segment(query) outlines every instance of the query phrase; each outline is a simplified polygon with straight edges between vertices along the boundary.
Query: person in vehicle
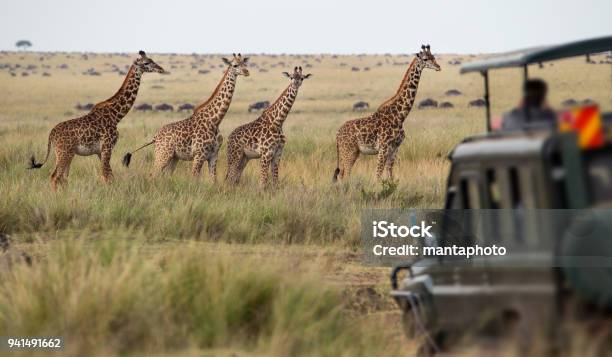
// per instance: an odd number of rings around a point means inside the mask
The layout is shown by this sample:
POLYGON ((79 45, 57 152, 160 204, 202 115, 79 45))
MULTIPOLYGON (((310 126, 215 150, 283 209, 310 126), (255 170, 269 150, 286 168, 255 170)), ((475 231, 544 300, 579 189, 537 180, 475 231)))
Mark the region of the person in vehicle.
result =
POLYGON ((501 124, 501 130, 510 131, 516 130, 533 129, 554 129, 556 125, 557 114, 546 105, 547 87, 546 83, 540 79, 531 79, 525 82, 522 101, 520 105, 510 111, 503 114, 501 124))

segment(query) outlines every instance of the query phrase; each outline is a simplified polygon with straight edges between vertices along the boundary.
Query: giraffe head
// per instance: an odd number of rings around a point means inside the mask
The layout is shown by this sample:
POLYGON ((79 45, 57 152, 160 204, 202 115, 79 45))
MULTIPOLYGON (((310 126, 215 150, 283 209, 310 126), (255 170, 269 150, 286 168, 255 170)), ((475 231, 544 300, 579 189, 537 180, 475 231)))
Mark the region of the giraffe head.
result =
POLYGON ((430 50, 430 45, 423 45, 421 46, 421 50, 420 52, 416 54, 417 60, 422 64, 423 68, 428 68, 433 69, 437 71, 441 71, 441 67, 439 66, 430 50))
POLYGON ((304 75, 302 71, 302 67, 300 66, 298 67, 294 67, 294 70, 292 74, 290 74, 287 72, 283 72, 283 75, 291 79, 292 83, 295 87, 299 87, 302 83, 304 79, 311 77, 311 74, 308 74, 304 75))
POLYGON ((145 52, 141 50, 139 53, 140 57, 135 60, 134 63, 135 67, 142 72, 151 72, 164 73, 164 69, 147 56, 145 52))
POLYGON ((249 76, 249 72, 247 68, 247 64, 250 57, 244 57, 239 53, 238 55, 234 54, 232 60, 226 58, 222 58, 223 62, 229 66, 231 71, 236 75, 242 75, 246 77, 249 76))

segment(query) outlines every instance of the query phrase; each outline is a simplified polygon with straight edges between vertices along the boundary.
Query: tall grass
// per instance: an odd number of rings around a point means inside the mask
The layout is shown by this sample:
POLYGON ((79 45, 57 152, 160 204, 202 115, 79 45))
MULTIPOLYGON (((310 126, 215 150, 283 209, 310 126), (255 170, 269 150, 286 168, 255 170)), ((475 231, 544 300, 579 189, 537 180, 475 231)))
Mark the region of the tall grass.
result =
MULTIPOLYGON (((130 168, 124 169, 120 163, 121 155, 147 141, 164 124, 187 117, 186 113, 140 113, 132 110, 119 125, 120 138, 111 161, 116 180, 111 186, 103 186, 99 177, 99 160, 95 157, 76 157, 72 164, 68 187, 56 193, 50 192, 49 177, 53 169, 54 157, 40 170, 25 170, 30 154, 44 155, 50 128, 59 122, 83 114, 72 109, 76 103, 95 102, 110 96, 120 85, 122 77, 110 71, 110 64, 125 65, 130 63, 130 58, 114 55, 91 55, 85 60, 74 54, 1 53, 0 58, 5 63, 39 66, 38 71, 26 77, 11 77, 6 69, 0 72, 0 188, 0 231, 27 236, 35 232, 54 234, 59 231, 84 230, 96 233, 110 231, 140 232, 155 240, 182 238, 235 242, 286 242, 327 244, 334 241, 352 247, 358 242, 360 210, 367 207, 395 207, 438 208, 443 204, 445 179, 449 166, 445 156, 462 138, 484 130, 483 109, 466 107, 468 102, 481 96, 481 78, 476 75, 459 76, 457 67, 444 65, 441 72, 426 71, 419 85, 417 101, 428 97, 453 102, 455 108, 447 110, 413 110, 405 122, 406 139, 399 151, 395 167, 396 180, 391 191, 373 179, 376 158, 364 156, 358 160, 349 183, 335 186, 330 183, 336 164, 335 133, 343 121, 368 114, 351 112, 352 103, 358 100, 369 101, 372 109, 395 92, 406 67, 407 56, 348 56, 332 57, 252 56, 251 62, 270 71, 265 73, 254 70, 252 76, 239 79, 231 107, 220 128, 224 137, 238 125, 258 117, 246 110, 251 101, 274 100, 287 83, 280 74, 285 66, 310 63, 315 76, 304 84, 294 107, 284 126, 287 140, 280 168, 281 185, 279 189, 265 192, 257 188, 259 170, 257 160, 249 163, 239 188, 211 184, 204 169, 203 178, 195 180, 189 176, 188 163, 182 162, 173 177, 149 178, 153 154, 149 148, 137 153, 130 168), (80 72, 91 67, 98 69, 102 76, 82 76, 80 72), (458 97, 445 97, 444 92, 452 87, 464 93, 458 97), (371 67, 369 71, 351 72, 352 66, 371 67), (41 77, 43 64, 52 77, 41 77), (68 63, 67 71, 56 68, 60 63, 68 63)), ((192 56, 150 55, 170 70, 170 75, 149 74, 143 79, 137 103, 198 103, 207 98, 221 76, 219 56, 206 56, 203 63, 195 63, 192 56), (201 68, 214 68, 210 74, 198 75, 192 65, 201 68)), ((587 65, 579 58, 531 70, 532 75, 549 79, 552 105, 579 94, 609 106, 609 66, 587 65)), ((520 93, 520 70, 500 70, 492 76, 494 114, 515 105, 520 93)), ((226 166, 224 145, 219 162, 219 178, 222 182, 226 166)), ((458 55, 441 55, 438 61, 443 64, 458 55)))
POLYGON ((120 354, 142 352, 225 349, 256 352, 268 355, 348 355, 397 354, 397 350, 384 344, 383 337, 373 326, 357 324, 344 313, 340 292, 321 283, 315 271, 299 268, 290 262, 272 258, 274 264, 262 264, 262 259, 239 259, 207 253, 195 244, 187 247, 167 247, 163 251, 143 252, 139 244, 115 240, 90 241, 70 239, 52 241, 45 257, 35 261, 33 265, 18 265, 7 271, 0 272, 0 336, 62 336, 65 340, 65 352, 72 355, 120 354))

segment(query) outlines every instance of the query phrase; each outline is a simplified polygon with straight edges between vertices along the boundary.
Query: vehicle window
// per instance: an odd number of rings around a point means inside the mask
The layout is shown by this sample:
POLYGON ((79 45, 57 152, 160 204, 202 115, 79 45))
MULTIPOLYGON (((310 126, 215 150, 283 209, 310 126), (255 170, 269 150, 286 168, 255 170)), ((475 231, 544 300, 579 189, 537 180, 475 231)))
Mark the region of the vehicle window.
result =
POLYGON ((591 198, 593 203, 596 204, 612 202, 612 153, 602 151, 589 153, 586 158, 587 172, 587 184, 590 189, 591 198))
POLYGON ((533 167, 529 165, 526 165, 519 168, 519 185, 521 193, 521 201, 522 207, 528 209, 532 209, 536 207, 537 195, 538 197, 537 183, 534 177, 534 171, 533 167))
POLYGON ((519 174, 518 170, 515 166, 509 169, 510 186, 511 200, 512 208, 516 209, 523 208, 523 202, 522 204, 521 194, 519 174))
POLYGON ((499 184, 497 180, 496 169, 486 169, 486 176, 487 192, 489 205, 491 209, 496 209, 500 208, 501 204, 501 194, 499 184))
POLYGON ((460 192, 461 204, 461 208, 466 209, 470 209, 471 207, 469 198, 468 185, 468 181, 466 178, 462 178, 460 182, 460 192))
POLYGON ((478 180, 472 177, 463 177, 460 182, 461 200, 463 209, 477 209, 481 208, 480 199, 479 183, 478 180))

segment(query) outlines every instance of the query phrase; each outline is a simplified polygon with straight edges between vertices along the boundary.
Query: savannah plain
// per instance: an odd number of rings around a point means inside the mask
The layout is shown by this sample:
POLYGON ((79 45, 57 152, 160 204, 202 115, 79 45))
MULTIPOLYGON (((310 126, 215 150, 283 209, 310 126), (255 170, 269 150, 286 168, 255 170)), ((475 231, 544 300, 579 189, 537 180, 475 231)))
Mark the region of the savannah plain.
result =
MULTIPOLYGON (((405 122, 406 137, 395 164, 395 182, 382 185, 374 180, 375 157, 360 157, 349 181, 334 185, 331 179, 336 165, 335 132, 344 121, 366 115, 395 93, 413 55, 334 56, 330 55, 251 55, 250 77, 239 77, 232 104, 219 129, 225 138, 236 127, 259 116, 247 110, 256 101, 274 101, 289 82, 281 73, 299 65, 314 76, 304 82, 284 128, 287 141, 280 165, 280 186, 267 191, 258 188, 258 161, 250 161, 238 187, 225 186, 225 145, 221 148, 217 185, 211 184, 205 167, 199 180, 189 176, 189 163, 181 162, 173 175, 149 178, 153 155, 151 146, 134 154, 129 170, 121 165, 122 155, 149 141, 162 125, 188 117, 189 112, 176 110, 182 103, 201 104, 212 93, 225 68, 219 55, 147 54, 170 73, 145 73, 135 105, 169 103, 175 111, 131 111, 118 126, 120 137, 111 161, 116 180, 110 185, 102 184, 98 157, 75 157, 66 188, 53 193, 49 181, 55 156, 40 170, 27 170, 30 155, 44 159, 49 131, 56 123, 82 115, 76 104, 96 103, 114 95, 136 55, 63 53, 1 52, 0 63, 0 232, 11 235, 14 250, 32 255, 32 266, 15 260, 0 272, 0 335, 64 336, 67 355, 159 353, 233 355, 253 354, 272 355, 402 355, 414 353, 414 342, 402 337, 399 313, 388 295, 388 269, 361 266, 359 234, 361 210, 368 208, 438 208, 443 205, 449 151, 465 137, 485 131, 484 108, 469 107, 468 102, 483 97, 482 78, 477 74, 459 75, 459 67, 448 62, 476 60, 484 55, 441 54, 436 57, 443 71, 425 70, 420 82, 415 106, 405 122), (417 109, 418 103, 427 98, 454 104, 452 109, 417 109), (352 112, 353 103, 366 100, 371 108, 363 112, 352 112), (462 92, 457 96, 444 95, 450 88, 462 92), (93 68, 99 75, 82 74, 93 68)), ((550 106, 560 110, 562 101, 592 99, 606 111, 612 108, 612 65, 598 63, 608 58, 597 54, 592 65, 579 58, 530 67, 530 75, 548 81, 550 106)), ((519 102, 522 72, 516 68, 491 72, 492 113, 495 117, 519 102)))

